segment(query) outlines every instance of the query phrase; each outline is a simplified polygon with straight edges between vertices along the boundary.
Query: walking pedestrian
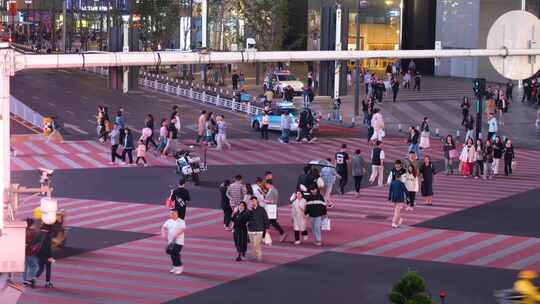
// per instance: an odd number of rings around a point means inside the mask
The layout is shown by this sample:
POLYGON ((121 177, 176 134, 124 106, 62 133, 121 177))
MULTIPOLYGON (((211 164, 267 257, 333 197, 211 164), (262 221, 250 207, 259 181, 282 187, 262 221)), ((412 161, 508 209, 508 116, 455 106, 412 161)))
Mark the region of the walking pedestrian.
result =
POLYGON ((229 150, 232 148, 230 143, 228 142, 226 134, 227 126, 227 124, 225 120, 224 115, 218 115, 217 118, 217 128, 216 141, 217 143, 216 150, 221 151, 224 144, 229 150))
POLYGON ((426 149, 430 148, 430 130, 429 121, 428 117, 424 117, 420 128, 420 139, 419 148, 422 149, 426 149))
POLYGON ((35 276, 37 278, 39 278, 45 269, 46 275, 46 279, 45 288, 52 288, 51 277, 52 263, 56 262, 53 256, 52 245, 52 238, 51 225, 42 224, 40 231, 33 241, 32 246, 32 253, 36 256, 38 263, 38 270, 35 276))
POLYGON ((268 216, 264 208, 260 206, 255 196, 253 196, 250 201, 250 210, 247 216, 247 225, 249 241, 252 247, 253 254, 258 261, 262 261, 262 251, 261 244, 262 240, 265 235, 266 231, 269 227, 269 221, 268 216))
POLYGON ((460 164, 461 172, 464 177, 469 177, 472 173, 473 165, 476 157, 475 154, 475 150, 474 143, 471 137, 468 137, 460 155, 459 160, 460 160, 460 164))
POLYGON ((421 85, 421 76, 420 72, 415 72, 414 79, 414 84, 413 91, 415 90, 420 91, 421 85))
POLYGON ((23 273, 23 284, 26 286, 35 287, 35 277, 38 270, 38 260, 35 254, 32 249, 34 248, 33 244, 34 240, 37 236, 37 232, 34 225, 35 224, 34 219, 30 218, 26 218, 26 223, 27 225, 25 235, 25 269, 23 273))
POLYGON ((384 120, 382 114, 381 114, 379 109, 374 109, 373 111, 373 115, 371 119, 371 125, 373 128, 373 134, 371 138, 371 141, 382 141, 385 136, 384 125, 384 120))
POLYGON ((111 160, 110 164, 115 164, 117 158, 122 159, 122 157, 117 151, 120 144, 120 131, 118 126, 115 122, 113 128, 111 131, 110 137, 111 143, 111 160))
POLYGON ((504 114, 507 113, 508 109, 508 101, 506 97, 504 96, 502 96, 497 102, 498 124, 499 123, 500 125, 504 125, 504 114))
MULTIPOLYGON (((264 187, 264 183, 262 178, 260 177, 256 177, 255 182, 255 183, 251 185, 251 189, 253 193, 252 196, 255 196, 260 204, 263 204, 264 202, 264 196, 265 194, 263 189, 264 187)), ((251 197, 246 201, 250 202, 248 201, 252 198, 251 197)), ((247 188, 246 191, 247 193, 247 188)))
POLYGON ((162 236, 166 238, 167 242, 166 253, 170 255, 172 263, 172 267, 170 272, 176 275, 182 274, 183 270, 183 266, 180 253, 183 248, 184 244, 185 232, 186 226, 185 221, 178 217, 177 211, 171 208, 170 214, 170 218, 162 225, 161 232, 162 236))
POLYGON ((263 140, 267 140, 269 139, 268 136, 269 122, 270 120, 268 111, 264 111, 261 120, 261 137, 263 140))
POLYGON ((231 230, 231 216, 233 211, 231 207, 229 199, 226 194, 227 190, 230 185, 231 184, 229 180, 224 180, 219 186, 220 195, 221 199, 221 207, 223 211, 224 215, 223 221, 224 229, 227 230, 231 230))
POLYGON ((365 163, 365 162, 361 155, 361 151, 360 149, 356 149, 354 154, 351 159, 351 171, 354 181, 355 197, 359 197, 360 195, 360 190, 363 177, 364 173, 366 172, 365 163))
POLYGON ((203 138, 205 134, 205 127, 206 123, 207 113, 205 110, 202 110, 200 115, 197 121, 198 132, 197 134, 196 143, 199 143, 203 138))
POLYGON ((347 148, 347 144, 342 144, 341 147, 340 151, 338 151, 335 155, 336 170, 338 175, 340 176, 339 187, 340 185, 340 195, 344 195, 346 186, 348 181, 348 177, 349 157, 348 153, 346 152, 347 148))
POLYGON ((139 144, 137 147, 137 156, 135 164, 138 165, 140 160, 143 162, 145 167, 149 166, 148 165, 148 163, 146 159, 146 148, 145 141, 141 139, 139 142, 139 144))
MULTIPOLYGON (((397 159, 399 160, 395 160, 394 165, 389 174, 387 180, 387 184, 390 185, 394 179, 395 176, 400 176, 400 178, 403 178, 406 172, 406 170, 402 165, 402 164, 401 160, 397 159)), ((405 181, 403 180, 402 180, 403 182, 405 181)))
POLYGON ((157 151, 158 145, 155 143, 154 138, 154 118, 151 114, 147 114, 146 118, 145 119, 145 127, 151 132, 146 136, 145 141, 146 152, 147 151, 148 151, 150 142, 151 143, 157 151))
POLYGON ((493 146, 490 139, 487 139, 485 142, 483 159, 484 161, 483 167, 484 171, 483 179, 491 179, 493 174, 493 169, 494 151, 493 146))
POLYGON ((338 98, 334 99, 333 104, 333 119, 336 121, 342 121, 341 110, 341 100, 338 96, 338 98))
POLYGON ((370 96, 369 92, 370 88, 370 85, 372 81, 371 75, 370 73, 366 71, 365 75, 364 73, 364 78, 365 94, 366 96, 370 96))
POLYGON ((238 90, 238 86, 239 76, 236 71, 234 71, 231 77, 232 87, 233 91, 237 91, 238 90))
POLYGON ((401 211, 404 206, 408 196, 408 191, 406 187, 401 180, 401 176, 394 175, 391 183, 389 187, 388 201, 392 202, 394 205, 394 209, 392 221, 392 228, 397 228, 403 223, 403 219, 401 216, 401 211))
POLYGON ((475 155, 474 167, 473 174, 475 179, 478 179, 483 173, 483 168, 484 162, 483 158, 484 152, 484 146, 482 140, 478 138, 475 143, 474 149, 475 151, 474 155, 475 155))
POLYGON ((124 138, 122 156, 121 154, 122 160, 122 164, 125 165, 126 163, 126 155, 128 156, 129 160, 129 165, 133 165, 133 151, 135 147, 134 148, 133 136, 131 131, 129 128, 125 128, 125 134, 124 138))
POLYGON ((294 232, 294 236, 295 240, 293 244, 298 245, 302 242, 300 237, 302 234, 303 240, 308 240, 308 233, 306 228, 305 215, 306 200, 302 197, 302 192, 297 191, 291 196, 290 200, 292 203, 291 215, 294 232))
POLYGON ((230 201, 230 205, 232 209, 236 208, 240 202, 244 198, 245 192, 245 188, 242 181, 242 176, 240 175, 236 175, 232 184, 227 188, 226 195, 230 201))
MULTIPOLYGON (((330 158, 326 158, 327 165, 321 168, 320 177, 322 178, 324 185, 324 192, 321 192, 324 198, 324 201, 331 205, 332 205, 331 200, 331 196, 334 184, 337 178, 341 178, 339 174, 337 173, 336 168, 332 165, 332 161, 330 158)), ((315 178, 312 173, 308 178, 315 178)), ((303 184, 307 187, 311 186, 309 184, 303 184)), ((315 182, 314 180, 310 182, 315 182)))
POLYGON ((445 164, 445 171, 446 175, 453 174, 453 159, 457 157, 456 145, 452 136, 453 135, 447 135, 443 145, 443 156, 445 164))
POLYGON ((473 138, 473 133, 475 121, 473 114, 469 114, 468 117, 465 122, 464 126, 466 133, 464 138, 466 139, 464 140, 468 140, 468 138, 473 138))
POLYGON ((462 120, 461 125, 464 125, 469 115, 470 110, 471 106, 470 102, 468 97, 463 97, 463 100, 460 106, 460 107, 462 111, 462 120))
POLYGON ((400 84, 397 78, 393 77, 391 81, 391 86, 393 94, 393 102, 395 103, 396 101, 400 86, 400 84))
POLYGON ((436 172, 435 168, 429 156, 424 156, 424 162, 420 166, 419 170, 420 184, 422 195, 425 199, 425 203, 429 206, 433 205, 432 201, 434 192, 433 191, 433 184, 434 176, 436 172))
POLYGON ((234 228, 233 237, 238 256, 237 255, 236 261, 242 261, 242 257, 246 256, 248 240, 248 232, 247 227, 248 215, 248 211, 246 203, 242 200, 233 212, 232 216, 232 220, 234 223, 234 228))
POLYGON ((161 122, 161 126, 159 132, 159 136, 158 141, 159 139, 159 144, 157 149, 157 153, 159 153, 162 157, 166 157, 166 153, 165 149, 167 145, 168 130, 167 129, 167 120, 162 118, 161 122))
POLYGON ((411 89, 411 84, 412 76, 410 71, 411 70, 407 71, 403 77, 403 88, 411 89))
POLYGON ((409 165, 406 170, 406 173, 401 178, 402 182, 403 180, 408 193, 408 197, 406 210, 410 211, 414 210, 416 194, 419 189, 419 181, 417 173, 417 169, 414 165, 409 165))
POLYGON ((506 85, 506 87, 505 96, 507 101, 513 101, 513 82, 510 80, 509 80, 506 85))
POLYGON ((494 114, 489 114, 488 125, 488 134, 487 138, 490 140, 494 140, 494 138, 498 130, 498 124, 494 114))
POLYGON ((177 212, 180 219, 185 220, 186 213, 187 209, 187 205, 188 205, 191 199, 189 191, 185 187, 185 180, 181 179, 178 184, 178 185, 173 191, 171 195, 171 199, 174 203, 174 208, 177 212))
POLYGON ((123 108, 120 108, 117 112, 117 114, 115 118, 115 122, 118 127, 120 131, 120 142, 122 143, 124 142, 125 132, 125 122, 123 114, 123 108))
POLYGON ((318 187, 316 185, 312 185, 308 190, 308 191, 303 193, 303 196, 306 200, 306 206, 304 212, 310 219, 314 241, 314 246, 322 246, 322 235, 321 231, 322 221, 323 217, 327 215, 327 211, 323 196, 321 194, 318 187))
POLYGON ((407 140, 408 145, 409 143, 408 152, 414 152, 416 159, 420 159, 420 154, 419 147, 418 142, 419 144, 419 133, 417 129, 413 126, 409 126, 409 132, 407 140))
POLYGON ((416 74, 416 65, 414 61, 414 60, 411 59, 409 62, 408 67, 409 71, 414 74, 415 72, 416 74))
POLYGON ((372 150, 371 155, 371 162, 372 166, 371 175, 369 181, 372 184, 378 176, 378 187, 383 186, 383 182, 384 164, 385 155, 383 150, 381 141, 376 141, 375 146, 372 150))
POLYGON ((493 165, 493 175, 498 175, 499 171, 500 161, 503 155, 504 147, 504 145, 502 141, 500 136, 495 136, 495 139, 493 143, 493 156, 494 160, 493 165))
POLYGON ((504 160, 504 166, 505 176, 507 176, 512 175, 513 167, 514 167, 515 153, 514 148, 510 139, 506 139, 504 146, 503 154, 504 160))
POLYGON ((277 188, 273 184, 272 180, 265 180, 265 186, 267 191, 264 198, 264 203, 267 205, 273 205, 276 211, 273 217, 267 212, 269 219, 269 224, 277 230, 280 235, 280 242, 282 242, 286 239, 287 235, 281 226, 278 221, 278 217, 277 210, 279 199, 279 194, 277 188))
POLYGON ((289 142, 290 131, 291 125, 291 118, 288 112, 284 110, 281 114, 281 118, 280 125, 282 134, 279 140, 281 143, 288 144, 289 142))

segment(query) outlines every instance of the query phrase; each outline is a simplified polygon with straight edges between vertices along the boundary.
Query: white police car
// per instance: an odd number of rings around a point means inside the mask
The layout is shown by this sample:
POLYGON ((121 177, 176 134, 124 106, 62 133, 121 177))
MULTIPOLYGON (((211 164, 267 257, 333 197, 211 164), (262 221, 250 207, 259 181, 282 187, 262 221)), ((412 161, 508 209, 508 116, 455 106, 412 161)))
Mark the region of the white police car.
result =
MULTIPOLYGON (((293 89, 295 95, 302 95, 303 89, 303 84, 297 77, 286 71, 282 71, 278 72, 274 72, 267 76, 267 83, 271 78, 272 89, 277 97, 282 97, 284 92, 284 88, 290 85, 293 89)), ((268 83, 264 85, 267 87, 270 85, 268 83)))
MULTIPOLYGON (((269 116, 269 130, 281 130, 281 117, 282 113, 287 113, 291 118, 291 126, 290 130, 293 132, 296 132, 298 128, 298 114, 296 109, 293 103, 287 102, 283 102, 277 104, 270 109, 268 114, 269 116)), ((255 130, 259 131, 262 124, 262 120, 263 114, 252 115, 250 119, 251 127, 255 130)))

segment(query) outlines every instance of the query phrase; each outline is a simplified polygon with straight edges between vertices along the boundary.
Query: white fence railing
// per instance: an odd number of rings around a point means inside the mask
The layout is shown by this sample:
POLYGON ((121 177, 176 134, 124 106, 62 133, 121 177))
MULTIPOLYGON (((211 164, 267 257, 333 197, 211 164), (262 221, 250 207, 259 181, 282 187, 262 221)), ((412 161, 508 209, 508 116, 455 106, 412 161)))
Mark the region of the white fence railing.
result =
POLYGON ((43 128, 43 116, 38 113, 27 106, 15 97, 11 96, 10 99, 10 111, 15 115, 21 118, 31 124, 35 127, 39 129, 43 128))
MULTIPOLYGON (((208 87, 198 84, 194 86, 187 81, 180 80, 161 75, 154 74, 141 71, 138 81, 139 86, 171 95, 182 96, 190 99, 190 100, 207 104, 237 112, 245 113, 249 115, 255 115, 263 113, 263 108, 255 106, 250 102, 239 102, 233 98, 223 97, 224 94, 229 96, 229 91, 209 86, 208 87)), ((108 69, 105 67, 94 67, 84 69, 89 72, 104 76, 108 75, 108 69)))

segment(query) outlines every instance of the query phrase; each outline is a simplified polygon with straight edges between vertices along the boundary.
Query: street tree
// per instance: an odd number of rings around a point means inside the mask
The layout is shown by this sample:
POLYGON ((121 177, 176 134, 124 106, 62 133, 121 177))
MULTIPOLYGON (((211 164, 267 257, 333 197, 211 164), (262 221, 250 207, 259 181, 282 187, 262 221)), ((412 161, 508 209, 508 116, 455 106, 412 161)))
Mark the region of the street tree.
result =
POLYGON ((254 36, 257 43, 257 48, 261 50, 280 50, 288 28, 287 22, 288 0, 240 0, 241 12, 246 21, 246 32, 254 36))

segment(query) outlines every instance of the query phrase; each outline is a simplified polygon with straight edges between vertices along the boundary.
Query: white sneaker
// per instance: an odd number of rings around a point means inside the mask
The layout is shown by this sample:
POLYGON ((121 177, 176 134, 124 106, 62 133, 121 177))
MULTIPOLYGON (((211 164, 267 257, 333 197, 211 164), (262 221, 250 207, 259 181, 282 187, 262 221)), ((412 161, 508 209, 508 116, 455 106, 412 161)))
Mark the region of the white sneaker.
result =
POLYGON ((175 275, 179 275, 183 273, 183 266, 179 266, 181 267, 177 267, 175 271, 173 272, 175 275))
POLYGON ((177 267, 172 267, 170 271, 168 272, 173 273, 177 270, 177 267))
POLYGON ((303 238, 304 241, 307 241, 308 239, 308 235, 304 235, 303 238))

